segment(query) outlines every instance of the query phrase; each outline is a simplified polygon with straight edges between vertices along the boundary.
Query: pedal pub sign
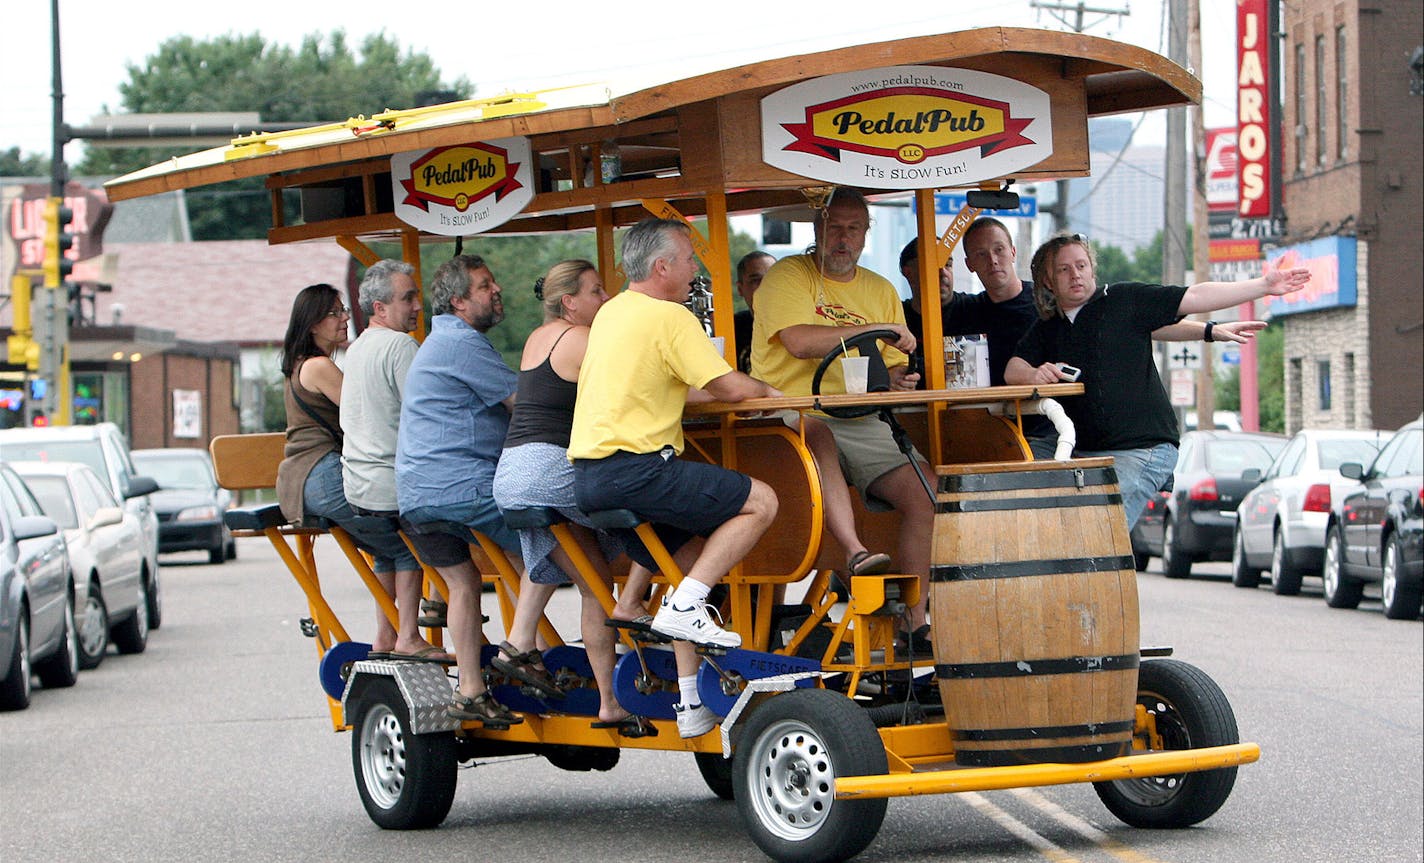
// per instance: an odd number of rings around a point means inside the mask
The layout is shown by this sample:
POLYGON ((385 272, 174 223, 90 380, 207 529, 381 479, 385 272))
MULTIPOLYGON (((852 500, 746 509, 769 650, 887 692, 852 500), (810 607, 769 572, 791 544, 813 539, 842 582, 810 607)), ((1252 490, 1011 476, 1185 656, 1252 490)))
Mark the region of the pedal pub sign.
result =
POLYGON ((980 71, 932 66, 899 66, 836 74, 796 84, 766 96, 761 102, 762 158, 767 164, 795 174, 842 185, 887 189, 908 189, 959 186, 1006 176, 1043 160, 1053 153, 1048 93, 1017 80, 980 71))
POLYGON ((396 154, 391 161, 396 216, 402 221, 425 232, 446 236, 465 236, 480 233, 501 225, 524 209, 533 197, 530 141, 523 136, 396 154))

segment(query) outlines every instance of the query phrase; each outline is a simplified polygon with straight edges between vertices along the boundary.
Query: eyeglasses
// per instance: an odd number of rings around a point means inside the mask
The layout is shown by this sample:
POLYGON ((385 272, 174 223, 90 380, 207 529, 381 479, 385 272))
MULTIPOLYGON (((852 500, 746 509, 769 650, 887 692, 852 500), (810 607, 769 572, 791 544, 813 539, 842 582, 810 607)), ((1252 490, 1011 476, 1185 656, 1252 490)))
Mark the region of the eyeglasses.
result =
POLYGON ((1075 243, 1087 245, 1089 241, 1085 234, 1077 233, 1060 235, 1050 238, 1045 244, 1057 246, 1075 243))
POLYGON ((344 306, 339 306, 327 312, 325 316, 328 317, 338 318, 350 315, 350 310, 344 306))

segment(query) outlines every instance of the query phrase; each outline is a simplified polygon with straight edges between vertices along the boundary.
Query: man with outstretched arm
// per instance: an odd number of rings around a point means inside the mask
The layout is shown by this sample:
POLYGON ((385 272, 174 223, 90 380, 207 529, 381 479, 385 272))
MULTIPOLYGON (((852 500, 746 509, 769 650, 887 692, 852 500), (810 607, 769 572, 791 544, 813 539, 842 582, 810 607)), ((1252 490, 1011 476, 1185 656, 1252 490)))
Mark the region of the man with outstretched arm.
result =
MULTIPOLYGON (((1177 323, 1181 316, 1232 307, 1267 295, 1283 295, 1301 289, 1309 279, 1309 271, 1302 268, 1269 272, 1261 278, 1232 283, 1205 282, 1186 287, 1126 283, 1099 287, 1095 281, 1095 260, 1087 239, 1078 233, 1051 238, 1036 251, 1031 266, 1039 318, 1017 347, 1004 373, 1007 384, 1053 384, 1069 379, 1059 367, 1060 363, 1080 369, 1084 395, 1064 398, 1060 402, 1076 428, 1078 457, 1113 457, 1129 530, 1151 497, 1166 483, 1176 464, 1179 435, 1175 415, 1160 380, 1152 353, 1151 333, 1158 328, 1177 323)), ((1202 338, 1214 340, 1210 327, 1202 338)))

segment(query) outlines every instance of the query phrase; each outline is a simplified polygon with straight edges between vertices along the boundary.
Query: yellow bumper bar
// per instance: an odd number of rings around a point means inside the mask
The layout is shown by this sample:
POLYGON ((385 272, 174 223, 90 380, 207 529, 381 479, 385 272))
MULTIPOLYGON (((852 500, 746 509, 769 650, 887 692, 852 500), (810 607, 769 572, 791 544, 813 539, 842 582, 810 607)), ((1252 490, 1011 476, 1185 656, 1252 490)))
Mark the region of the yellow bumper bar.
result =
POLYGON ((853 799, 910 796, 1129 779, 1233 767, 1258 761, 1261 749, 1254 742, 1231 745, 1188 750, 1147 753, 1082 764, 1037 764, 1003 767, 951 769, 922 772, 837 778, 835 788, 835 797, 853 799))

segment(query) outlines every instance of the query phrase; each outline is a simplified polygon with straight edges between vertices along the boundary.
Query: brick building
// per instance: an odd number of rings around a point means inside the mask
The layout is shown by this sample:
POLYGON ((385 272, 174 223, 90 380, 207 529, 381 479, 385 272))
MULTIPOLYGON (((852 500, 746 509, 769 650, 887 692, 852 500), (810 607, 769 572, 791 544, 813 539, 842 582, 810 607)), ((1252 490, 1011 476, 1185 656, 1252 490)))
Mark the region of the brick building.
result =
POLYGON ((1420 94, 1418 59, 1424 36, 1424 15, 1417 0, 1303 0, 1282 5, 1282 151, 1283 206, 1288 230, 1280 254, 1313 266, 1311 296, 1269 303, 1268 311, 1284 329, 1286 432, 1306 427, 1377 427, 1391 430, 1419 416, 1424 406, 1424 154, 1424 100, 1420 94))

